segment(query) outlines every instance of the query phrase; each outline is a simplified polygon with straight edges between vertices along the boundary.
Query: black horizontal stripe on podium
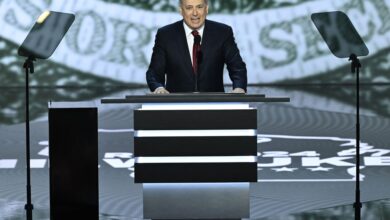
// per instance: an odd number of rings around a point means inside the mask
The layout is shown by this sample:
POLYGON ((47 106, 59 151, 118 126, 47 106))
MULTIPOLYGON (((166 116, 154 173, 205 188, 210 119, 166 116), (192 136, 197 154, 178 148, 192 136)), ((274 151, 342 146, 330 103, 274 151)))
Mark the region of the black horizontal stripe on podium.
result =
POLYGON ((256 109, 242 109, 238 110, 134 110, 134 130, 173 130, 218 129, 257 129, 257 114, 256 109))
POLYGON ((134 137, 134 153, 136 157, 143 156, 246 156, 250 155, 257 156, 257 136, 228 136, 224 137, 220 136, 214 137, 134 137))
POLYGON ((257 182, 257 163, 141 163, 135 163, 135 183, 197 183, 226 182, 257 182))

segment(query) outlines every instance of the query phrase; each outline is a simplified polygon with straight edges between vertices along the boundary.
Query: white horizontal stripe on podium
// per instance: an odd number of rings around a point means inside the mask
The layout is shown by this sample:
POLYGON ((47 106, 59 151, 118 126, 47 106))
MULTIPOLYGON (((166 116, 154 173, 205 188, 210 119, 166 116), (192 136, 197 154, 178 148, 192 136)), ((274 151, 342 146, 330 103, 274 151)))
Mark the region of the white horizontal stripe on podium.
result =
POLYGON ((135 158, 135 163, 141 164, 158 163, 257 163, 257 157, 255 156, 177 156, 175 157, 139 157, 135 158))
POLYGON ((228 130, 136 130, 134 134, 134 137, 200 137, 204 136, 208 137, 217 136, 257 136, 257 130, 253 129, 230 129, 228 130))
POLYGON ((142 105, 140 110, 234 110, 247 109, 251 109, 247 103, 163 103, 165 104, 157 103, 147 103, 149 104, 144 104, 142 105))

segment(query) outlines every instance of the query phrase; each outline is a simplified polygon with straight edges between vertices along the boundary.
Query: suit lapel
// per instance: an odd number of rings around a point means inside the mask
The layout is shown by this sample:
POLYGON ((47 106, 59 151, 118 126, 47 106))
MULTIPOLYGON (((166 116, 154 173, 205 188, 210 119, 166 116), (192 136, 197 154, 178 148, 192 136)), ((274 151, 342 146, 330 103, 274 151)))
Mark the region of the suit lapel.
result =
POLYGON ((179 22, 178 23, 178 31, 179 29, 178 38, 178 48, 180 52, 182 62, 185 66, 186 72, 188 76, 192 78, 193 76, 192 63, 188 46, 186 36, 183 25, 183 21, 179 22))
POLYGON ((199 77, 202 77, 202 73, 204 73, 205 67, 207 65, 205 65, 208 58, 207 56, 208 54, 208 50, 210 47, 210 43, 212 36, 211 30, 209 26, 208 22, 206 19, 201 44, 202 59, 200 64, 199 75, 200 73, 199 77))

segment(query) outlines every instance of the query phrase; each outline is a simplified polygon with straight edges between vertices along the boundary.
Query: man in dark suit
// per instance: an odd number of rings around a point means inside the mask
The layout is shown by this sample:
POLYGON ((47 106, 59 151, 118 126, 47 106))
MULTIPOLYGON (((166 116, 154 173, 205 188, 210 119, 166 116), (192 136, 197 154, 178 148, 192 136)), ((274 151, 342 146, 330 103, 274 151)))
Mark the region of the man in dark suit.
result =
POLYGON ((241 57, 234 39, 232 28, 230 26, 205 19, 208 13, 208 0, 180 0, 180 12, 184 19, 161 28, 157 32, 150 65, 147 71, 146 76, 147 82, 150 89, 153 93, 186 92, 192 92, 196 91, 205 92, 224 92, 223 79, 223 72, 224 64, 226 64, 233 84, 233 93, 245 93, 247 85, 247 73, 246 66, 241 57))

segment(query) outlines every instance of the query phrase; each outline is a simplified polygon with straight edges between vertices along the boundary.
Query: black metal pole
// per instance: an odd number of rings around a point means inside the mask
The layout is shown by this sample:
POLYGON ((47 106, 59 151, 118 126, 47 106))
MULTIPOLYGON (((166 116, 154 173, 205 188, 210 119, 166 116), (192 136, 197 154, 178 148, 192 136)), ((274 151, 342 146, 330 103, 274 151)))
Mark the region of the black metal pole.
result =
POLYGON ((33 205, 31 201, 31 183, 30 162, 30 130, 29 109, 29 74, 34 72, 33 63, 34 58, 27 58, 23 66, 25 69, 25 106, 25 116, 26 120, 25 124, 26 128, 26 160, 27 182, 26 186, 27 192, 27 202, 25 205, 26 215, 26 219, 29 220, 33 220, 32 215, 33 205))
POLYGON ((349 57, 352 62, 351 67, 352 73, 356 73, 356 156, 355 160, 356 164, 355 165, 356 169, 355 194, 355 201, 354 205, 355 213, 355 220, 360 220, 361 218, 361 211, 362 205, 360 197, 360 96, 359 98, 360 90, 360 77, 359 72, 361 65, 359 60, 356 55, 353 54, 349 57))
POLYGON ((360 82, 359 78, 360 78, 359 74, 360 64, 358 60, 358 65, 356 69, 356 121, 356 188, 355 215, 355 220, 360 220, 361 218, 361 210, 362 206, 360 196, 360 110, 359 112, 360 106, 360 96, 359 98, 360 90, 360 82))

